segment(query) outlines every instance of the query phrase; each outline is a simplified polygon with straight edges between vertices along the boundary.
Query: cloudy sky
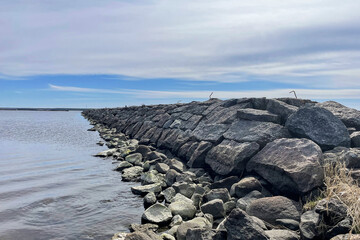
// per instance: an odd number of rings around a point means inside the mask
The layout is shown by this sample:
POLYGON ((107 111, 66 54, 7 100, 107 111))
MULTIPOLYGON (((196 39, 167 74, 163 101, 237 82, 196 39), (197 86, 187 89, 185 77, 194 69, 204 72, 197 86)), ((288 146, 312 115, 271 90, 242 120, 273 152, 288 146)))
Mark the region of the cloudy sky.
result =
POLYGON ((214 97, 222 98, 261 97, 291 97, 290 91, 294 89, 299 97, 321 101, 336 100, 346 105, 360 109, 360 1, 354 0, 248 0, 183 0, 179 1, 163 0, 71 0, 2 0, 0 4, 0 107, 108 107, 129 105, 182 102, 207 99, 212 91, 214 97))

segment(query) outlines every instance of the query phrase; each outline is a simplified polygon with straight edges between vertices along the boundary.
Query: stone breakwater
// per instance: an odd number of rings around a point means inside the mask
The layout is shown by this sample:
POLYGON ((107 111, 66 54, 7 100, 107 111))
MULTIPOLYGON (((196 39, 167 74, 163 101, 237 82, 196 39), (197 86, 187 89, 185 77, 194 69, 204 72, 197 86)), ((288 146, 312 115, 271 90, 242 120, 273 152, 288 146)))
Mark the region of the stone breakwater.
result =
POLYGON ((96 155, 100 157, 111 157, 118 162, 115 170, 120 171, 123 181, 140 181, 141 185, 131 189, 133 193, 144 196, 144 211, 141 225, 133 224, 129 227, 132 233, 116 233, 113 239, 243 239, 360 239, 359 235, 348 236, 353 221, 347 212, 347 206, 336 198, 318 200, 311 210, 303 210, 304 202, 319 195, 319 191, 323 186, 324 174, 323 165, 331 163, 343 163, 356 179, 360 177, 360 112, 334 102, 317 103, 309 100, 287 98, 283 99, 248 98, 224 100, 213 99, 203 102, 193 102, 185 104, 175 104, 87 110, 82 113, 94 126, 93 130, 98 130, 109 149, 96 155))

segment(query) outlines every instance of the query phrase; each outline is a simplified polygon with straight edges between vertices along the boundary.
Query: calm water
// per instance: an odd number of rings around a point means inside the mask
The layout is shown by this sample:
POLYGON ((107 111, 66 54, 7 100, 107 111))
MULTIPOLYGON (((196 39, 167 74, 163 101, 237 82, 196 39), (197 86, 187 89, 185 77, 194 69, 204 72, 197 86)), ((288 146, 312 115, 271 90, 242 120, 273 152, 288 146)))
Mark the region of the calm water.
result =
POLYGON ((104 160, 91 155, 107 148, 95 145, 100 139, 98 133, 86 131, 90 126, 86 120, 77 112, 43 112, 21 111, 0 111, 0 239, 29 239, 110 239, 113 234, 118 231, 126 231, 129 224, 135 222, 139 222, 143 209, 141 199, 131 194, 130 187, 135 184, 121 182, 120 174, 111 170, 115 167, 110 159, 104 160))

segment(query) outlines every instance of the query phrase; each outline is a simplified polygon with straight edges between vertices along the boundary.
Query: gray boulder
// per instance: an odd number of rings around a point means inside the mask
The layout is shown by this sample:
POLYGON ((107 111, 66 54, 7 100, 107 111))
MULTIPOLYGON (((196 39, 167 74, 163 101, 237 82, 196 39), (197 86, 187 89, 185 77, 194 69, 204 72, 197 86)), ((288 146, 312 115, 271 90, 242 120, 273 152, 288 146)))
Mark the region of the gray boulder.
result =
POLYGON ((252 203, 251 202, 257 199, 264 198, 265 196, 260 192, 256 190, 254 190, 243 197, 237 200, 236 207, 241 209, 245 211, 246 211, 247 207, 248 206, 252 203))
POLYGON ((350 137, 346 127, 342 121, 338 117, 334 116, 331 112, 323 108, 313 106, 309 107, 308 106, 299 109, 298 111, 289 117, 285 124, 293 136, 303 138, 307 138, 312 140, 319 145, 322 149, 326 150, 331 149, 338 146, 350 147, 350 137))
POLYGON ((221 199, 224 203, 229 201, 231 197, 230 196, 229 191, 225 188, 217 188, 219 189, 214 189, 205 194, 204 197, 205 202, 211 201, 217 199, 221 199))
POLYGON ((150 193, 146 194, 143 200, 144 204, 144 207, 147 208, 156 203, 157 201, 156 194, 155 196, 154 192, 148 192, 150 193))
POLYGON ((353 132, 350 136, 351 140, 351 146, 354 147, 360 148, 360 131, 355 131, 357 132, 353 132))
POLYGON ((215 219, 222 218, 226 216, 226 214, 224 206, 224 202, 220 199, 215 199, 206 203, 201 206, 201 211, 206 214, 206 213, 211 214, 214 218, 215 219))
POLYGON ((156 163, 155 167, 155 171, 156 169, 159 173, 166 174, 169 170, 170 168, 167 164, 163 163, 156 163))
POLYGON ((135 153, 131 154, 125 157, 125 160, 130 163, 134 165, 139 165, 142 161, 142 154, 140 153, 135 153))
POLYGON ((229 126, 224 124, 206 124, 200 123, 194 130, 192 134, 198 141, 202 141, 217 142, 221 139, 224 132, 228 130, 229 126))
POLYGON ((319 235, 318 226, 320 222, 320 215, 314 211, 307 211, 301 215, 301 219, 300 224, 299 226, 301 235, 304 240, 309 240, 313 239, 319 235))
POLYGON ((167 186, 172 186, 176 179, 176 177, 180 175, 180 173, 173 169, 171 169, 166 173, 165 178, 165 179, 167 186))
POLYGON ((254 171, 283 193, 288 194, 302 194, 322 185, 323 183, 323 169, 320 164, 322 157, 322 152, 319 146, 310 140, 304 139, 279 139, 270 143, 249 161, 247 165, 247 171, 254 171))
POLYGON ((325 163, 332 164, 343 163, 348 168, 360 168, 360 149, 354 148, 337 147, 332 150, 328 151, 323 154, 324 159, 323 162, 325 163))
POLYGON ((285 138, 291 137, 288 131, 284 126, 270 122, 265 122, 242 120, 238 120, 230 126, 229 130, 224 133, 224 137, 227 139, 234 140, 238 142, 257 142, 263 148, 267 143, 276 140, 274 139, 285 138))
POLYGON ((298 110, 298 107, 290 105, 282 101, 281 101, 274 99, 268 99, 267 101, 266 110, 274 114, 280 115, 282 122, 286 122, 289 116, 298 110))
POLYGON ((238 110, 237 114, 238 118, 245 119, 243 120, 248 120, 264 122, 271 122, 279 124, 281 123, 281 118, 279 115, 273 114, 268 111, 264 110, 262 110, 247 108, 248 109, 244 109, 238 110))
POLYGON ((166 189, 162 191, 162 195, 164 196, 166 202, 170 202, 172 201, 176 194, 176 192, 174 188, 170 187, 166 188, 166 189))
POLYGON ((122 171, 122 176, 121 174, 122 180, 123 181, 139 181, 140 179, 140 177, 143 172, 143 168, 139 166, 135 166, 133 167, 127 168, 123 170, 122 171))
POLYGON ((232 172, 238 173, 242 173, 249 158, 251 158, 254 154, 258 152, 259 148, 258 144, 253 142, 251 143, 239 143, 234 141, 224 140, 222 143, 214 147, 208 152, 206 156, 205 161, 211 168, 215 173, 222 175, 226 175, 232 172))
POLYGON ((123 161, 119 163, 115 169, 117 171, 121 171, 125 169, 125 168, 129 168, 134 166, 130 163, 126 161, 123 161))
POLYGON ((360 111, 355 109, 349 108, 339 103, 332 101, 329 101, 317 104, 317 106, 324 108, 330 111, 336 116, 341 119, 342 122, 348 127, 353 127, 357 129, 358 130, 360 130, 360 111))
POLYGON ((192 219, 195 215, 196 211, 196 207, 191 203, 186 201, 174 201, 176 202, 172 202, 168 207, 173 215, 179 215, 184 219, 192 219))
POLYGON ((143 221, 157 224, 163 224, 168 222, 172 219, 172 215, 170 210, 165 206, 163 204, 157 203, 146 209, 142 216, 142 219, 143 221))
POLYGON ((189 229, 200 228, 210 229, 212 228, 212 224, 207 218, 203 217, 197 217, 193 219, 182 223, 179 226, 177 229, 176 235, 178 240, 186 240, 186 236, 187 232, 189 229))
POLYGON ((197 147, 194 151, 194 152, 191 156, 191 157, 187 163, 187 167, 188 166, 192 168, 201 168, 205 167, 205 158, 206 154, 212 147, 213 146, 212 143, 204 141, 201 141, 197 146, 197 147))
POLYGON ((157 193, 161 192, 162 189, 161 184, 157 183, 153 183, 155 184, 150 184, 141 186, 137 186, 131 187, 131 190, 133 194, 141 195, 143 196, 150 192, 157 193))
POLYGON ((315 207, 315 212, 320 214, 320 215, 327 225, 328 224, 329 226, 333 226, 335 225, 342 220, 346 218, 347 214, 347 207, 343 202, 336 198, 332 198, 328 199, 323 199, 319 201, 315 207))
POLYGON ((300 238, 300 237, 296 232, 288 230, 282 229, 272 229, 264 232, 269 236, 270 240, 299 240, 300 238))
POLYGON ((184 182, 176 182, 171 186, 175 189, 176 193, 179 193, 187 197, 187 198, 191 198, 195 190, 196 185, 195 184, 191 184, 184 182))
POLYGON ((211 189, 222 188, 227 188, 229 192, 230 191, 233 184, 237 183, 239 181, 239 177, 237 176, 230 176, 225 178, 224 178, 213 183, 209 186, 211 189))
POLYGON ((224 224, 227 231, 227 239, 230 240, 267 240, 269 239, 265 232, 259 224, 255 221, 244 211, 236 207, 230 214, 224 224))
POLYGON ((273 197, 267 197, 259 199, 252 201, 248 207, 247 206, 246 212, 250 215, 255 216, 271 224, 275 225, 277 219, 290 219, 298 221, 300 220, 300 214, 297 208, 293 202, 289 199, 285 197, 279 196, 275 196, 273 197))
POLYGON ((249 193, 255 190, 259 191, 260 193, 262 190, 262 186, 261 184, 256 178, 252 177, 247 177, 242 179, 237 183, 236 183, 231 187, 231 191, 230 192, 231 196, 238 196, 236 197, 241 198, 243 197, 249 193))

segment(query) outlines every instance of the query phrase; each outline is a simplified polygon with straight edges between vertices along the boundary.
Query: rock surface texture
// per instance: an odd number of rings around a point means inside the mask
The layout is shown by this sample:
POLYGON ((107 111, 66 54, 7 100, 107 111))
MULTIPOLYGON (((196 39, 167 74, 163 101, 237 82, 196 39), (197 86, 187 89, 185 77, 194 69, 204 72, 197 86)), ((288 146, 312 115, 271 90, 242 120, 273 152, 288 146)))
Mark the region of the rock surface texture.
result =
POLYGON ((261 239, 345 239, 353 221, 347 207, 336 198, 316 200, 310 210, 302 205, 311 197, 318 197, 320 189, 324 187, 324 166, 331 166, 340 163, 354 179, 360 179, 360 111, 346 107, 335 102, 318 103, 308 100, 289 98, 273 99, 259 98, 227 99, 226 100, 212 99, 202 102, 196 102, 146 106, 85 110, 83 114, 93 126, 90 130, 99 132, 109 150, 96 154, 95 156, 114 160, 114 170, 121 172, 122 181, 139 182, 130 189, 135 194, 144 197, 144 212, 141 218, 143 224, 131 225, 130 233, 116 233, 112 239, 185 239, 207 240, 234 239, 256 240, 261 239))

